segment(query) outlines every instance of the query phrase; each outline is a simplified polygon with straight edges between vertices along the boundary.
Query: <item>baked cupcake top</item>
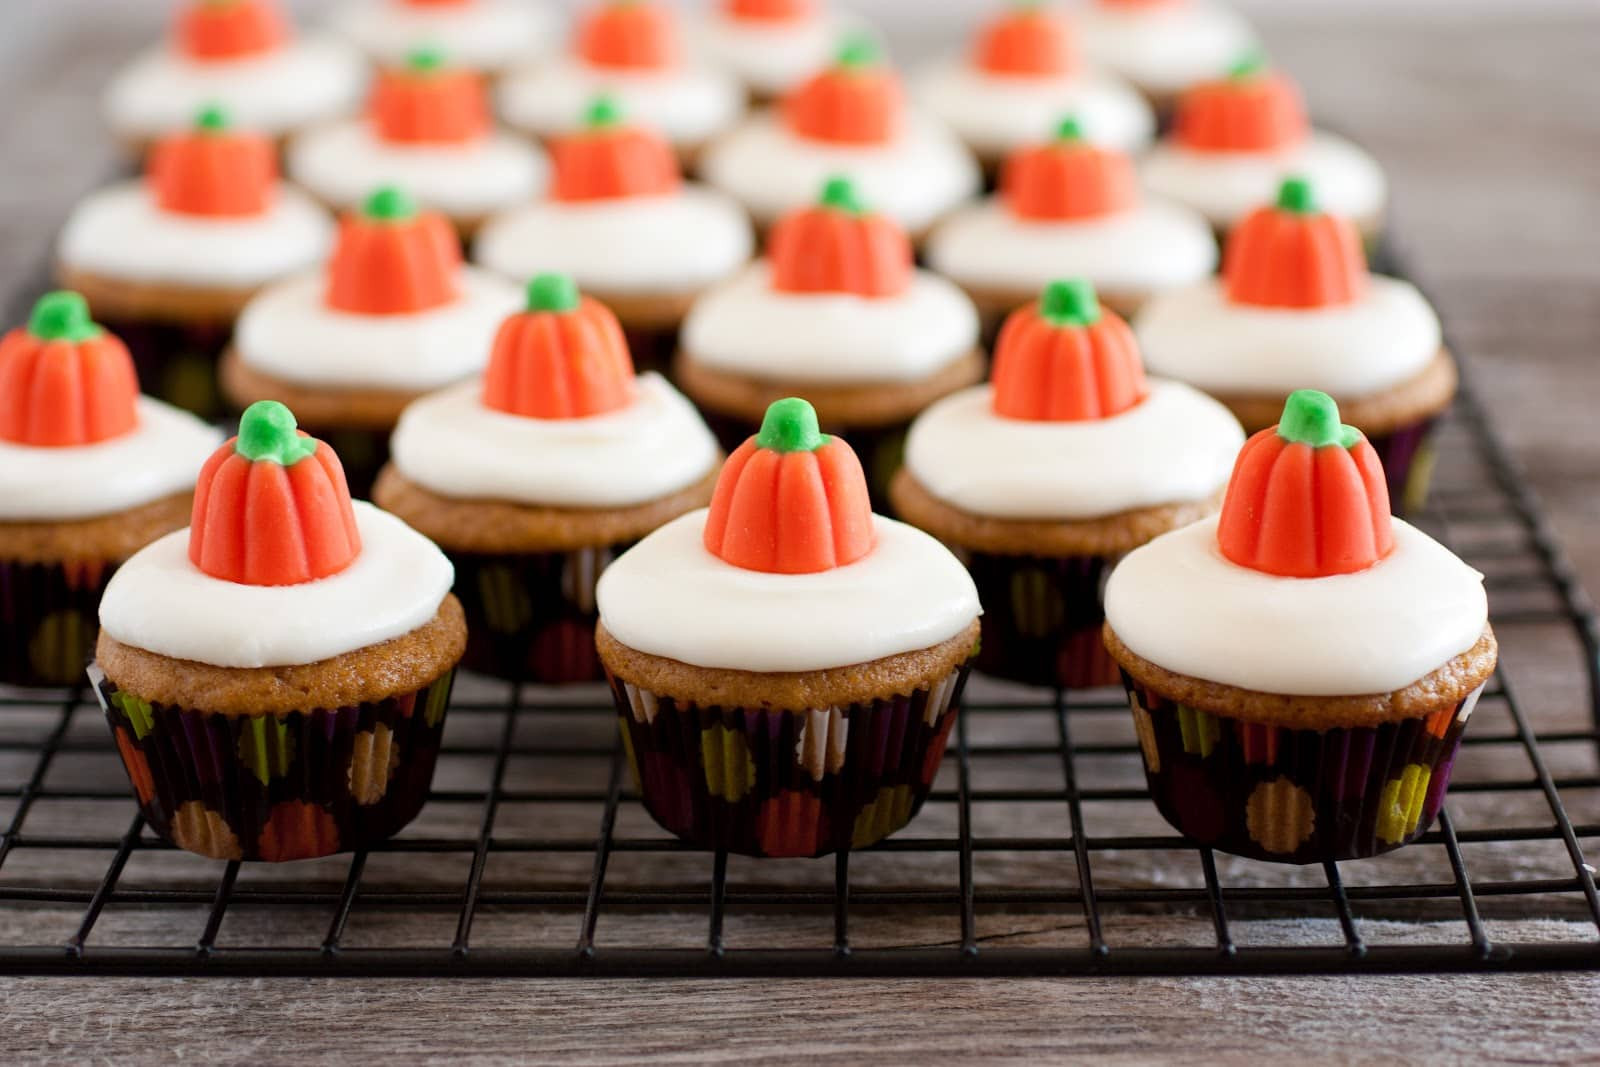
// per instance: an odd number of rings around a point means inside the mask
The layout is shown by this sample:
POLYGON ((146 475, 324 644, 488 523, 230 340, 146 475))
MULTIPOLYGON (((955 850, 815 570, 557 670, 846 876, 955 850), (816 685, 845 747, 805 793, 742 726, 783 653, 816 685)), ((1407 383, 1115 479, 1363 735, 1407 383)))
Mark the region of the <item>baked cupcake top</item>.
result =
POLYGON ((344 0, 334 9, 329 23, 340 34, 383 64, 399 64, 422 41, 438 47, 471 69, 495 72, 548 50, 556 41, 558 22, 549 5, 541 0, 344 0))
POLYGON ((541 151, 522 139, 495 130, 482 76, 472 69, 453 65, 443 51, 428 46, 411 52, 402 65, 385 69, 376 80, 366 118, 321 127, 295 138, 287 154, 291 176, 322 198, 342 208, 356 205, 376 186, 396 183, 412 191, 423 204, 457 218, 477 219, 540 194, 549 170, 541 151))
POLYGON ((312 385, 424 390, 452 383, 482 368, 502 318, 522 302, 517 287, 498 277, 463 265, 455 232, 441 215, 419 210, 410 196, 391 186, 374 193, 363 207, 342 219, 337 245, 326 268, 270 286, 251 301, 239 320, 234 342, 239 358, 255 369, 280 379, 312 385))
POLYGON ((348 114, 357 107, 367 74, 360 56, 342 42, 318 36, 296 38, 278 0, 185 0, 178 8, 168 41, 146 52, 113 79, 105 94, 104 109, 112 129, 122 137, 143 140, 185 127, 199 108, 213 102, 226 106, 242 125, 277 136, 307 125, 348 114))
POLYGON ((854 453, 843 440, 819 433, 815 413, 805 401, 792 398, 771 405, 759 433, 743 443, 725 463, 710 508, 690 513, 657 530, 612 563, 600 577, 597 594, 602 624, 613 637, 631 649, 701 667, 764 672, 809 671, 845 666, 930 647, 958 636, 980 613, 976 589, 965 569, 938 541, 916 529, 871 513, 864 475, 854 453))
POLYGON ((1247 21, 1228 7, 1210 0, 1097 0, 1081 9, 1078 16, 1085 52, 1092 61, 1127 78, 1148 91, 1165 95, 1179 92, 1197 83, 1224 76, 1238 56, 1256 47, 1256 36, 1247 21))
POLYGON ((192 526, 148 545, 120 567, 107 588, 99 610, 102 630, 118 642, 161 655, 227 669, 313 664, 408 633, 433 619, 453 583, 453 567, 437 547, 397 519, 365 503, 352 503, 340 462, 330 447, 297 431, 292 413, 274 401, 260 401, 245 411, 238 435, 206 460, 196 487, 192 526))
POLYGON ((1359 234, 1349 220, 1319 206, 1320 192, 1308 179, 1296 177, 1282 182, 1276 203, 1256 209, 1228 238, 1222 277, 1158 295, 1145 305, 1135 323, 1149 369, 1212 392, 1232 395, 1285 394, 1301 384, 1348 398, 1371 395, 1412 378, 1436 358, 1441 346, 1440 324, 1432 308, 1411 283, 1369 273, 1359 234))
POLYGON ((1208 500, 1223 487, 1245 434, 1225 407, 1182 383, 1146 379, 1133 333, 1120 317, 1098 304, 1092 286, 1082 279, 1051 283, 1040 300, 1011 314, 1002 330, 995 353, 992 383, 964 390, 937 401, 913 422, 906 445, 906 464, 912 475, 934 496, 963 511, 987 517, 1023 520, 1079 520, 1105 517, 1140 508, 1208 500))
POLYGON ((407 479, 441 496, 565 508, 629 507, 668 496, 704 480, 719 457, 716 442, 692 405, 657 373, 636 376, 618 319, 601 302, 582 296, 568 275, 540 275, 529 285, 527 310, 510 316, 500 327, 485 375, 412 403, 402 415, 391 445, 394 464, 407 479))
POLYGON ((974 350, 978 341, 978 317, 969 299, 949 281, 914 266, 910 241, 892 218, 865 206, 852 180, 837 176, 825 182, 820 199, 812 206, 790 212, 771 230, 767 257, 696 301, 684 325, 683 349, 702 365, 758 378, 825 383, 893 382, 919 379, 974 350))
POLYGON ((1302 389, 1290 395, 1279 425, 1253 435, 1238 458, 1221 514, 1158 538, 1127 556, 1109 578, 1105 596, 1108 623, 1129 650, 1169 671, 1263 693, 1308 696, 1384 695, 1410 685, 1477 645, 1487 625, 1487 602, 1481 575, 1427 535, 1390 515, 1385 475, 1375 452, 1358 429, 1340 424, 1335 402, 1324 393, 1302 389))
POLYGON ((194 117, 190 129, 160 138, 147 159, 144 180, 119 183, 91 195, 75 208, 58 239, 57 256, 63 267, 111 279, 206 289, 249 289, 311 267, 325 256, 333 234, 332 218, 301 191, 278 180, 275 148, 267 136, 235 128, 227 109, 209 104, 194 117))
POLYGON ((0 342, 0 522, 72 521, 109 515, 187 491, 221 434, 194 416, 140 394, 133 361, 122 341, 91 321, 87 306, 80 294, 64 291, 47 294, 36 303, 28 324, 10 331, 0 342))
POLYGON ((764 96, 777 96, 826 67, 842 34, 861 27, 858 21, 833 10, 822 0, 717 0, 694 26, 696 47, 709 61, 735 74, 749 89, 764 96))
POLYGON ((884 60, 874 39, 855 33, 847 37, 830 66, 788 92, 778 109, 758 114, 705 150, 700 167, 707 181, 734 194, 760 221, 770 222, 788 210, 809 202, 816 190, 831 174, 848 173, 858 182, 863 196, 912 232, 924 230, 947 210, 979 191, 981 174, 970 154, 942 124, 907 106, 899 76, 884 60))
POLYGON ((1064 12, 1039 0, 1010 0, 1006 9, 980 27, 966 55, 948 58, 929 66, 916 80, 917 95, 929 112, 945 122, 973 149, 991 158, 1046 136, 1064 112, 1077 113, 1087 138, 1124 151, 1142 150, 1155 137, 1154 115, 1140 93, 1117 78, 1086 66, 1080 52, 1075 27, 1064 12))

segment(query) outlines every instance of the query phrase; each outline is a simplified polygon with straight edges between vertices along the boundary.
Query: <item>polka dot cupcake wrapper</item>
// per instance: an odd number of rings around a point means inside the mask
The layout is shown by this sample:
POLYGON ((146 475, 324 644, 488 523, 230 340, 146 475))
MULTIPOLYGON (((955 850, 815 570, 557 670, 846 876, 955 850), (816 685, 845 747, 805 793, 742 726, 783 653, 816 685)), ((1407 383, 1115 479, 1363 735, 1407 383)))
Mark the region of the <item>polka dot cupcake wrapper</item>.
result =
POLYGON ((1270 861, 1304 863, 1372 857, 1410 843, 1429 828, 1443 803, 1461 736, 1482 691, 1424 718, 1407 719, 1375 726, 1314 731, 1247 723, 1176 704, 1125 678, 1132 714, 1152 798, 1168 822, 1191 839, 1229 853, 1270 861))
POLYGON ((925 690, 888 699, 798 712, 684 705, 613 678, 611 685, 620 717, 621 734, 635 784, 656 823, 692 846, 757 856, 810 857, 870 846, 909 823, 926 800, 953 729, 968 669, 964 666, 925 690))
POLYGON ((37 687, 74 685, 82 681, 98 629, 98 603, 116 565, 108 561, 89 560, 47 564, 0 561, 0 684, 37 687))
POLYGON ((273 714, 235 716, 152 703, 120 689, 93 668, 96 690, 140 808, 152 829, 175 846, 210 858, 279 861, 319 857, 369 846, 393 835, 415 817, 427 797, 442 736, 453 670, 419 691, 357 706, 273 714))
POLYGON ((1120 670, 1105 648, 1102 636, 1103 613, 1101 591, 1112 561, 1096 556, 1062 557, 1012 556, 971 553, 965 557, 984 608, 980 651, 974 664, 977 670, 993 676, 1035 685, 1080 689, 1118 684, 1120 670))

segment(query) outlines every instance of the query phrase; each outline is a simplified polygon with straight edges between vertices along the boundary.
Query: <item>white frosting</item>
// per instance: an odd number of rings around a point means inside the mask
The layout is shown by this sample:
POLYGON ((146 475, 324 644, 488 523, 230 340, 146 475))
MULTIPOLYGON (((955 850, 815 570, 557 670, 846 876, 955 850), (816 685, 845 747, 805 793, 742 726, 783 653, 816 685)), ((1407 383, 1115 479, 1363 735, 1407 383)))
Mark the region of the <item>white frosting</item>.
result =
POLYGON ((303 275, 266 289, 249 303, 239 321, 235 336, 236 352, 246 364, 267 375, 304 385, 379 388, 422 391, 449 384, 480 370, 486 363, 501 321, 524 304, 524 296, 512 283, 469 267, 462 270, 459 298, 450 305, 417 313, 385 315, 354 314, 329 308, 324 301, 327 281, 321 272, 303 275))
POLYGON ((1192 205, 1218 227, 1227 227, 1252 210, 1275 199, 1281 180, 1290 175, 1309 177, 1316 189, 1318 202, 1324 210, 1363 221, 1376 218, 1384 209, 1387 194, 1385 176, 1376 161, 1362 149, 1337 135, 1316 131, 1301 145, 1279 153, 1223 152, 1195 152, 1166 141, 1154 147, 1142 162, 1142 179, 1152 191, 1192 205))
POLYGON ((421 44, 440 48, 451 62, 482 70, 497 70, 547 51, 557 38, 558 20, 547 6, 536 0, 476 0, 469 4, 450 7, 413 6, 398 0, 346 0, 332 12, 329 26, 373 57, 388 64, 400 63, 421 44))
POLYGON ((859 21, 847 16, 826 13, 796 21, 769 21, 734 18, 719 8, 712 8, 692 28, 694 49, 708 61, 733 73, 751 89, 770 96, 781 93, 828 66, 846 32, 860 27, 859 21))
POLYGON ((697 145, 728 128, 745 109, 745 91, 731 75, 708 67, 689 65, 662 71, 593 68, 574 58, 561 58, 510 74, 500 86, 499 97, 502 114, 510 124, 544 137, 579 129, 585 109, 601 93, 614 95, 629 120, 657 130, 677 146, 697 145))
POLYGON ((1428 536, 1398 519, 1394 520, 1395 550, 1365 572, 1314 579, 1282 578, 1238 566, 1222 556, 1216 544, 1216 516, 1161 537, 1128 555, 1113 571, 1105 592, 1106 617, 1129 650, 1170 671, 1254 691, 1301 696, 1347 696, 1388 693, 1408 686, 1476 645, 1487 623, 1487 602, 1481 575, 1428 536))
POLYGON ((717 443, 693 406, 660 375, 648 372, 638 378, 636 399, 628 408, 577 419, 542 419, 517 416, 485 408, 481 402, 482 382, 477 378, 421 399, 405 409, 390 447, 396 466, 409 480, 443 496, 570 508, 612 508, 638 505, 676 493, 704 479, 720 457, 717 443))
POLYGON ((1263 308, 1229 303, 1221 282, 1213 280, 1159 294, 1144 305, 1134 324, 1150 372, 1182 380, 1212 393, 1285 394, 1299 388, 1318 389, 1344 398, 1369 395, 1412 378, 1437 356, 1441 343, 1440 323, 1433 310, 1411 283, 1375 274, 1364 297, 1354 304, 1314 309, 1263 308))
POLYGON ((1085 277, 1107 292, 1139 294, 1193 283, 1211 275, 1218 263, 1218 251, 1210 224, 1189 208, 1167 201, 1149 198, 1133 210, 1101 218, 1061 221, 1028 220, 1015 216, 996 198, 959 210, 940 225, 928 241, 927 257, 932 268, 966 285, 1035 290, 1061 277, 1085 277))
POLYGON ((251 586, 210 577, 193 564, 188 557, 189 529, 172 533, 147 546, 119 568, 108 585, 100 606, 101 628, 120 643, 158 654, 220 667, 241 669, 310 664, 402 636, 432 621, 454 581, 454 567, 438 548, 397 518, 361 501, 353 505, 363 549, 347 569, 327 578, 294 586, 251 586))
POLYGON ((873 551, 853 564, 820 573, 795 575, 754 572, 728 564, 705 549, 702 538, 708 512, 702 509, 675 520, 651 534, 612 563, 601 576, 596 594, 602 623, 617 640, 636 650, 702 667, 767 672, 809 671, 846 666, 931 647, 957 635, 981 613, 977 593, 969 573, 942 545, 921 530, 874 515, 878 541, 873 551))
POLYGON ((1133 509, 1207 499, 1226 483, 1245 435, 1236 420, 1224 406, 1182 383, 1153 379, 1149 396, 1134 408, 1106 419, 1054 423, 1006 418, 992 411, 992 385, 972 387, 937 401, 914 421, 906 445, 906 465, 918 482, 939 499, 973 514, 1014 520, 1070 520, 1106 517, 1133 509))
POLYGON ((335 229, 329 214, 299 190, 280 184, 265 215, 246 217, 207 217, 162 211, 144 182, 127 182, 93 193, 72 212, 59 238, 57 254, 62 265, 110 278, 202 288, 250 288, 311 268, 326 256, 335 229))
POLYGON ((477 141, 454 145, 402 144, 382 141, 367 122, 351 121, 312 130, 293 141, 288 152, 289 175, 323 200, 342 208, 360 204, 376 187, 399 184, 427 206, 456 218, 477 218, 539 196, 548 180, 548 164, 540 150, 520 138, 497 132, 477 141))
POLYGON ((213 103, 224 105, 237 125, 275 135, 351 113, 358 107, 366 85, 367 71, 359 54, 340 41, 308 35, 265 55, 225 61, 194 61, 163 45, 144 53, 110 83, 103 104, 111 127, 123 136, 147 138, 191 126, 200 108, 213 103))
POLYGON ((913 87, 921 103, 929 112, 945 122, 972 148, 987 155, 1001 155, 1021 145, 1049 138, 1065 115, 1075 115, 1089 140, 1123 151, 1138 151, 1151 143, 1157 127, 1149 105, 1137 91, 1113 76, 1091 71, 1058 77, 1024 77, 996 75, 973 66, 962 58, 936 63, 918 76, 913 87))
POLYGON ((192 488, 203 464, 223 439, 220 432, 194 416, 147 396, 137 399, 138 424, 131 433, 91 445, 63 447, 36 447, 0 440, 0 521, 67 521, 94 518, 145 505, 192 488))
POLYGON ((1219 77, 1256 45, 1256 37, 1248 22, 1232 10, 1208 0, 1188 0, 1182 3, 1121 9, 1091 3, 1074 15, 1087 54, 1094 63, 1116 72, 1144 88, 1158 93, 1175 93, 1198 82, 1219 77))
POLYGON ((749 260, 755 244, 748 218, 736 202, 714 190, 688 182, 674 195, 573 202, 542 201, 493 217, 478 234, 473 251, 475 261, 510 278, 527 279, 541 272, 571 273, 581 288, 593 287, 609 293, 691 293, 724 278, 749 260))
POLYGON ((865 298, 853 294, 780 292, 772 288, 770 264, 760 261, 697 300, 683 326, 683 347, 701 365, 757 378, 833 383, 903 382, 921 379, 973 350, 978 344, 979 318, 970 300, 953 283, 929 272, 917 270, 907 291, 891 298, 865 298))
POLYGON ((707 148, 700 164, 704 179, 736 196, 759 220, 767 223, 791 208, 813 204, 826 179, 842 173, 855 180, 862 200, 914 232, 924 230, 951 208, 979 191, 982 176, 972 156, 946 128, 913 111, 895 140, 883 146, 850 146, 806 140, 794 135, 770 113, 758 115, 707 148))

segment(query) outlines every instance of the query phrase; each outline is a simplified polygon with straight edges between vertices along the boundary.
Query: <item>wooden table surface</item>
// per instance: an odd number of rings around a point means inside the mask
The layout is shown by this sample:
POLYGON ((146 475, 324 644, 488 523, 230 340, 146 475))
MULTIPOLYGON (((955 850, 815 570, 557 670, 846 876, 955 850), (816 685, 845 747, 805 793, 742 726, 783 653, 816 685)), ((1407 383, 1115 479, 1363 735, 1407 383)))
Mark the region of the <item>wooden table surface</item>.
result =
MULTIPOLYGON (((943 981, 649 982, 272 980, 8 980, 0 983, 7 1061, 309 1062, 346 1060, 617 1063, 648 1056, 677 1063, 906 1062, 1190 1059, 1254 1060, 1269 1055, 1352 1060, 1499 1061, 1593 1060, 1600 1035, 1600 975, 1525 975, 1501 977, 943 981)), ((1471 21, 1441 13, 1422 18, 1302 16, 1264 23, 1275 56, 1302 77, 1317 112, 1367 144, 1386 162, 1395 185, 1395 227, 1461 351, 1470 355, 1500 428, 1525 464, 1590 588, 1600 588, 1600 441, 1593 417, 1600 395, 1593 366, 1600 336, 1600 17, 1471 21)), ((0 82, 8 105, 0 129, 1 292, 11 289, 37 260, 66 209, 104 173, 112 154, 96 126, 92 88, 150 30, 151 12, 122 0, 9 0, 0 7, 0 82)), ((1541 923, 1507 919, 1496 932, 1507 939, 1541 937, 1541 923)), ((0 913, 0 934, 34 920, 0 913)))

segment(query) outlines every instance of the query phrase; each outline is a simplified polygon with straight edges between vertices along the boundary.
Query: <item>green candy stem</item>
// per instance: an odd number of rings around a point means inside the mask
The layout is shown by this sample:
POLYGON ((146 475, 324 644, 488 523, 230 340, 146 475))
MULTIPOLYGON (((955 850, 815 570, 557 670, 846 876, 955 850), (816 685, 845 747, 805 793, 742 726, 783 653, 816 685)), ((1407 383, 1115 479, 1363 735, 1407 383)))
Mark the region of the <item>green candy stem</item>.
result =
POLYGON ((194 125, 196 130, 206 133, 219 133, 226 132, 232 125, 231 116, 224 106, 216 102, 211 102, 202 107, 196 116, 194 125))
POLYGON ((1314 390, 1297 390, 1289 395, 1276 432, 1278 436, 1291 443, 1305 444, 1315 448, 1338 445, 1347 449, 1353 447, 1361 438, 1360 432, 1354 427, 1342 424, 1336 402, 1326 393, 1314 390))
POLYGON ((317 452, 317 443, 314 439, 298 434, 295 417, 285 405, 277 401, 265 400, 253 403, 243 413, 235 447, 235 452, 251 462, 269 461, 288 467, 317 452))
POLYGON ((1291 176, 1284 179, 1280 186, 1277 198, 1277 207, 1284 211, 1296 214, 1316 214, 1319 209, 1316 199, 1315 190, 1310 180, 1303 176, 1291 176))
POLYGON ((1091 325, 1100 319, 1102 314, 1097 295, 1091 283, 1087 279, 1077 278, 1052 282, 1045 288, 1040 301, 1040 315, 1050 324, 1060 327, 1081 327, 1091 325))
POLYGON ((86 300, 78 292, 62 290, 46 294, 37 301, 30 316, 28 329, 30 334, 43 341, 64 341, 76 343, 102 336, 103 330, 92 321, 86 300))
POLYGON ((617 98, 608 94, 603 94, 594 98, 585 110, 583 120, 585 127, 591 130, 605 130, 621 125, 625 116, 621 105, 617 98))
POLYGON ((365 202, 364 213, 370 219, 389 222, 400 222, 407 221, 415 217, 418 209, 416 203, 405 191, 393 186, 384 186, 373 192, 365 202))
POLYGON ((877 42, 871 35, 863 33, 851 33, 844 38, 836 55, 836 64, 840 67, 851 70, 859 70, 877 65, 881 60, 881 50, 877 42))
POLYGON ((855 215, 865 214, 867 210, 852 179, 842 175, 836 175, 826 180, 818 203, 824 207, 840 210, 855 215))
POLYGON ((537 313, 543 312, 564 313, 575 310, 580 305, 580 293, 575 281, 570 275, 555 273, 545 273, 535 276, 529 283, 527 289, 527 311, 537 313))
POLYGON ((810 403, 800 398, 787 398, 776 401, 769 406, 763 420, 761 428, 755 439, 758 447, 782 453, 818 450, 830 440, 820 432, 815 410, 810 403))
POLYGON ((1069 115, 1062 118, 1057 125, 1055 132, 1055 138, 1058 142, 1067 143, 1075 143, 1082 142, 1085 138, 1081 123, 1076 116, 1069 115))
POLYGON ((1228 77, 1233 80, 1239 80, 1251 78, 1262 74, 1268 67, 1266 54, 1258 48, 1253 48, 1241 55, 1228 69, 1228 77))
POLYGON ((442 49, 434 45, 424 45, 409 52, 406 57, 406 68, 413 73, 424 75, 436 73, 445 68, 447 64, 447 57, 442 49))

